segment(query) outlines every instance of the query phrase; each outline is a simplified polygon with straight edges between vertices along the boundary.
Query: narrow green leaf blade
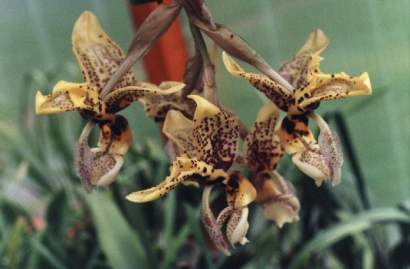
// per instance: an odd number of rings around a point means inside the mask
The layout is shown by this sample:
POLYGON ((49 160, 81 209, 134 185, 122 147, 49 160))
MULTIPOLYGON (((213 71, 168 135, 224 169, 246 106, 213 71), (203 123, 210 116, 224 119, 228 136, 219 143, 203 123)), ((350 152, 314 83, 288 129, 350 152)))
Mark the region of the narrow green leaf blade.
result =
POLYGON ((99 192, 95 192, 85 196, 91 210, 92 215, 97 231, 101 247, 112 267, 117 268, 131 269, 138 268, 149 268, 147 263, 145 250, 141 243, 138 234, 132 230, 110 196, 106 193, 99 192))

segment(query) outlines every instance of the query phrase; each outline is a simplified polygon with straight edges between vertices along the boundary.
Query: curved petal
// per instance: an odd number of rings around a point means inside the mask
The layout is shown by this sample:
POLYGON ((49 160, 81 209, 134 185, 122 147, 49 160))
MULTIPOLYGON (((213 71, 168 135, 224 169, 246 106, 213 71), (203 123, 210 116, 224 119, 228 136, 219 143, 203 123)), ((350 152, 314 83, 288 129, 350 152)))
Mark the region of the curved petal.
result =
POLYGON ((329 180, 331 173, 329 168, 318 151, 305 150, 297 153, 292 156, 292 160, 293 162, 299 170, 308 176, 314 179, 316 185, 319 186, 325 181, 329 180))
POLYGON ((308 147, 312 147, 313 148, 317 147, 316 141, 311 131, 308 126, 308 118, 305 116, 293 117, 293 118, 286 116, 282 121, 279 133, 281 143, 285 150, 288 154, 292 154, 303 151, 308 147))
POLYGON ((193 131, 194 125, 193 121, 187 118, 179 111, 174 110, 170 110, 167 114, 164 123, 162 132, 173 142, 177 145, 180 151, 186 154, 190 157, 194 157, 195 152, 195 148, 193 144, 193 131))
POLYGON ((320 58, 318 55, 329 45, 329 41, 325 34, 319 28, 310 34, 304 45, 292 59, 284 64, 282 66, 279 70, 279 72, 291 85, 297 89, 305 85, 309 81, 309 77, 318 69, 320 58))
POLYGON ((228 205, 236 209, 240 209, 245 207, 251 203, 256 199, 257 194, 256 190, 250 181, 238 172, 236 171, 231 173, 227 179, 222 182, 225 187, 227 194, 227 199, 228 205))
POLYGON ((115 179, 119 171, 123 164, 123 157, 127 152, 132 141, 131 131, 125 118, 118 115, 110 122, 99 125, 100 131, 100 138, 97 147, 90 149, 88 143, 88 139, 91 129, 86 127, 81 136, 75 150, 75 161, 77 173, 82 180, 84 187, 88 192, 91 191, 93 185, 98 186, 106 186, 112 183, 115 179))
POLYGON ((371 95, 372 91, 368 74, 366 72, 357 77, 351 77, 345 73, 331 74, 322 74, 324 73, 315 74, 310 80, 308 86, 295 92, 295 103, 289 109, 289 114, 301 114, 311 110, 317 107, 317 103, 324 100, 331 100, 344 98, 352 96, 362 96, 371 95))
POLYGON ((286 223, 290 223, 299 220, 300 203, 294 193, 294 189, 290 182, 287 182, 279 173, 275 172, 266 172, 258 174, 255 179, 255 187, 257 191, 257 197, 256 202, 263 208, 264 215, 267 219, 274 220, 280 228, 286 223))
POLYGON ((206 118, 210 118, 217 115, 221 113, 221 109, 204 98, 198 95, 190 95, 187 97, 191 99, 196 103, 196 107, 194 115, 194 120, 197 124, 195 125, 197 125, 206 118))
POLYGON ((248 73, 237 63, 227 53, 223 52, 222 56, 224 64, 228 72, 234 76, 243 78, 247 80, 253 86, 259 90, 268 98, 282 110, 287 111, 289 104, 289 100, 290 96, 287 94, 287 90, 282 87, 281 85, 262 74, 248 73))
POLYGON ((204 162, 184 157, 178 157, 173 163, 170 170, 170 175, 162 182, 157 186, 144 190, 131 193, 126 198, 132 202, 141 203, 152 201, 160 198, 175 188, 181 183, 188 180, 197 180, 201 182, 221 182, 229 177, 224 170, 219 169, 215 169, 210 165, 204 162))
POLYGON ((239 126, 238 119, 230 113, 219 108, 202 97, 195 95, 187 96, 194 100, 197 105, 194 116, 194 126, 193 133, 195 149, 197 152, 196 157, 201 160, 212 165, 216 168, 221 168, 227 170, 232 164, 236 155, 239 139, 239 126))
POLYGON ((330 128, 321 116, 315 113, 312 113, 312 119, 315 120, 320 130, 318 140, 319 150, 322 157, 324 161, 329 168, 330 172, 330 179, 333 185, 340 183, 341 177, 341 168, 343 164, 343 154, 340 143, 339 139, 336 133, 330 129, 330 128))
POLYGON ((279 112, 276 106, 272 102, 268 102, 260 109, 255 122, 245 139, 246 149, 246 161, 250 168, 255 171, 266 170, 273 170, 282 156, 282 152, 283 150, 279 140, 279 137, 276 133, 275 128, 279 116, 279 112))
POLYGON ((71 83, 63 81, 59 81, 54 87, 53 92, 48 95, 43 95, 39 90, 37 93, 35 99, 36 114, 43 114, 58 113, 70 111, 83 110, 93 111, 97 113, 100 112, 100 109, 104 109, 100 106, 101 103, 96 92, 91 87, 86 84, 71 83))
MULTIPOLYGON (((87 11, 82 13, 75 23, 72 35, 72 44, 74 53, 81 68, 85 81, 91 84, 100 92, 109 79, 114 73, 118 69, 119 65, 123 60, 125 56, 120 47, 114 42, 110 38, 103 30, 97 18, 93 13, 87 11)), ((132 71, 128 71, 119 81, 114 88, 115 89, 121 88, 135 84, 135 79, 132 71)))
POLYGON ((114 90, 105 97, 104 98, 106 105, 108 113, 115 113, 125 108, 133 102, 137 100, 146 96, 162 96, 171 95, 180 91, 184 87, 184 83, 173 84, 172 87, 162 89, 159 87, 151 84, 145 83, 140 83, 139 85, 133 86, 124 87, 119 89, 114 90))
POLYGON ((249 225, 248 221, 249 209, 246 207, 242 208, 242 209, 234 211, 228 221, 226 230, 227 238, 230 244, 233 245, 239 242, 242 246, 250 241, 246 238, 247 231, 248 233, 249 225))
POLYGON ((201 219, 204 226, 210 239, 214 243, 215 247, 227 256, 231 255, 228 244, 227 243, 222 232, 222 226, 229 214, 224 213, 228 211, 224 211, 218 216, 219 222, 218 222, 213 213, 210 207, 209 197, 210 197, 212 186, 205 186, 202 196, 201 209, 201 219))
POLYGON ((309 36, 302 48, 298 51, 297 55, 299 55, 305 53, 320 53, 324 50, 326 49, 329 44, 329 41, 327 37, 324 32, 320 29, 316 29, 316 30, 309 34, 309 36))

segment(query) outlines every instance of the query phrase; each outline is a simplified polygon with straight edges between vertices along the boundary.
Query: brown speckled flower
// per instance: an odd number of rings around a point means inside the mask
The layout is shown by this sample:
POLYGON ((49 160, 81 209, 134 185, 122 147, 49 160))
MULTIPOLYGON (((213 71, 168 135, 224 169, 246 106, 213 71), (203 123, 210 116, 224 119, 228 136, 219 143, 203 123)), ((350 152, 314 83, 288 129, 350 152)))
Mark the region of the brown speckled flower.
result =
POLYGON ((110 93, 106 94, 102 93, 102 89, 124 58, 124 54, 120 47, 103 31, 96 16, 90 12, 84 12, 75 23, 72 35, 72 42, 73 50, 82 72, 85 82, 81 83, 74 83, 61 81, 56 84, 51 94, 44 95, 39 91, 36 95, 36 114, 47 114, 71 111, 78 111, 86 119, 98 124, 100 131, 100 138, 96 148, 90 149, 87 142, 91 128, 86 128, 81 136, 76 152, 76 160, 78 173, 82 180, 87 191, 91 190, 92 185, 104 186, 110 184, 115 178, 123 163, 123 157, 126 153, 132 141, 131 133, 126 119, 116 113, 125 108, 133 102, 141 98, 149 98, 150 96, 167 95, 173 94, 182 89, 185 84, 176 82, 163 83, 160 87, 146 83, 138 82, 131 71, 128 71, 116 85, 110 93))
POLYGON ((226 68, 232 75, 243 78, 269 98, 273 103, 287 114, 282 121, 279 133, 280 143, 287 153, 293 155, 292 160, 301 171, 314 179, 317 185, 321 185, 323 181, 330 181, 334 183, 340 182, 340 170, 342 163, 342 153, 338 144, 338 139, 335 133, 331 131, 322 118, 313 112, 319 105, 321 101, 339 99, 352 96, 371 95, 371 86, 368 74, 366 72, 356 77, 349 76, 345 73, 327 74, 321 72, 319 65, 322 59, 319 55, 327 46, 329 42, 322 30, 315 30, 309 37, 304 45, 293 58, 282 66, 279 73, 295 88, 290 92, 276 82, 264 75, 245 72, 231 57, 224 53, 223 60, 226 68), (318 137, 323 143, 317 142, 308 126, 309 118, 316 121, 322 135, 318 137), (332 144, 329 148, 327 143, 332 144))
POLYGON ((186 118, 180 111, 170 110, 167 115, 164 123, 163 132, 178 147, 181 154, 173 163, 170 169, 170 175, 160 184, 151 188, 129 194, 126 199, 135 202, 148 202, 160 198, 182 183, 199 186, 204 184, 205 188, 203 195, 202 216, 203 223, 215 245, 225 254, 229 254, 226 242, 221 231, 222 226, 227 220, 227 239, 232 244, 246 242, 245 237, 247 229, 247 205, 256 199, 256 191, 251 182, 237 172, 228 172, 236 156, 239 139, 239 133, 238 120, 235 116, 211 103, 202 97, 195 95, 187 96, 196 103, 196 107, 193 120, 186 118), (209 204, 209 197, 211 190, 205 186, 222 186, 227 196, 227 207, 215 218, 209 204))

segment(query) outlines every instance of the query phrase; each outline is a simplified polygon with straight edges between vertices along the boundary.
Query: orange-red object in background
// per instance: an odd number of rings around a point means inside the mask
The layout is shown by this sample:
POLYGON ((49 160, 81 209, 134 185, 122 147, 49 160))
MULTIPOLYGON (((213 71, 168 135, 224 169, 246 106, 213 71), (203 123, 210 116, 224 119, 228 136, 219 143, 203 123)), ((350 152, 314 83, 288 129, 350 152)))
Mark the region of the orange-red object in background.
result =
MULTIPOLYGON (((144 65, 149 81, 157 84, 165 80, 170 80, 181 81, 183 77, 184 67, 187 60, 187 49, 184 37, 183 36, 179 19, 177 19, 170 27, 167 31, 156 43, 145 56, 143 60, 144 65)), ((132 17, 135 29, 137 29, 148 15, 159 5, 154 2, 140 4, 136 3, 129 5, 130 12, 132 17)), ((167 4, 171 2, 170 0, 162 1, 167 4)))

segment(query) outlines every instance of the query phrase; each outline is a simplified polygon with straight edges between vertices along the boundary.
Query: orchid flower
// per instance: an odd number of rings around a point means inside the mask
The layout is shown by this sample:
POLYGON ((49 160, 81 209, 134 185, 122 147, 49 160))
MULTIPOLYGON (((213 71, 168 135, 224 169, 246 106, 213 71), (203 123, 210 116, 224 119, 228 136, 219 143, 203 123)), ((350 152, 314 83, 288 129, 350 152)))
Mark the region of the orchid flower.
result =
POLYGON ((334 184, 340 183, 340 171, 343 159, 336 135, 318 115, 312 112, 319 106, 321 101, 339 99, 352 96, 359 96, 370 95, 372 91, 369 77, 366 72, 356 77, 352 77, 345 73, 329 74, 322 73, 318 67, 322 59, 319 55, 328 45, 329 41, 321 30, 315 30, 308 38, 304 45, 291 60, 287 62, 279 69, 279 73, 295 88, 290 92, 280 84, 265 75, 245 72, 228 54, 223 53, 223 60, 226 68, 232 75, 246 79, 253 86, 264 94, 275 105, 287 113, 282 122, 279 133, 280 142, 287 154, 293 155, 292 160, 301 171, 314 179, 318 187, 325 181, 330 181, 334 184), (322 134, 321 142, 317 142, 308 125, 309 117, 316 121, 322 134), (332 143, 329 147, 327 143, 332 143))
POLYGON ((178 148, 181 155, 177 157, 171 166, 169 176, 160 184, 151 188, 129 194, 126 198, 133 202, 148 202, 160 198, 182 183, 193 182, 197 185, 213 186, 218 185, 222 186, 227 196, 227 207, 215 218, 210 208, 209 201, 210 189, 205 187, 203 195, 202 216, 203 222, 211 238, 219 249, 226 254, 230 253, 225 246, 221 230, 223 224, 227 221, 227 238, 232 245, 238 242, 245 242, 247 215, 247 205, 256 199, 256 191, 251 182, 237 172, 228 172, 236 156, 239 139, 238 119, 230 113, 209 102, 204 98, 196 95, 187 96, 197 104, 192 121, 184 116, 182 112, 174 110, 168 111, 163 128, 163 132, 178 148))
POLYGON ((60 81, 55 85, 51 94, 43 95, 39 90, 36 95, 36 114, 51 114, 72 111, 78 111, 86 119, 98 125, 100 129, 100 137, 97 147, 92 149, 88 148, 88 137, 92 128, 85 128, 76 150, 77 171, 82 180, 86 190, 90 191, 92 185, 103 186, 110 184, 115 178, 123 163, 123 158, 132 142, 131 132, 126 119, 116 113, 124 109, 133 102, 141 98, 148 98, 159 95, 163 96, 173 94, 179 91, 184 87, 184 83, 172 82, 164 83, 159 87, 153 84, 143 83, 136 80, 132 71, 128 71, 116 85, 110 93, 101 92, 104 86, 126 56, 121 49, 103 30, 96 16, 90 12, 84 12, 75 23, 72 35, 72 41, 73 51, 78 62, 84 78, 84 83, 76 83, 60 81))

